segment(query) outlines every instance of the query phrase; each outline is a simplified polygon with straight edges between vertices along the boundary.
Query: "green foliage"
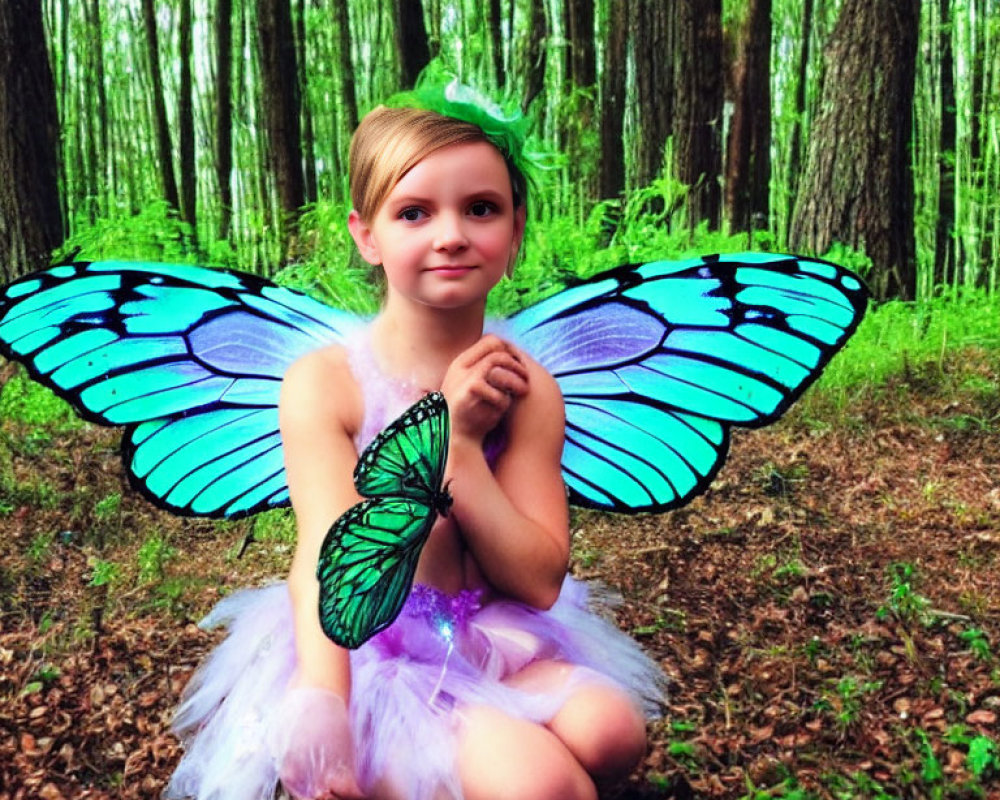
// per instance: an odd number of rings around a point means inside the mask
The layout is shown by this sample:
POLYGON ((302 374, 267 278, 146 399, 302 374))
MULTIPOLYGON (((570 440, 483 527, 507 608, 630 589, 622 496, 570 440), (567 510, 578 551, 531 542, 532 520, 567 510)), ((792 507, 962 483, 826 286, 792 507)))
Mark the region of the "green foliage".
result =
POLYGON ((47 433, 60 433, 79 428, 84 424, 68 404, 50 390, 31 380, 23 368, 19 366, 16 373, 0 387, 0 420, 15 423, 33 428, 44 428, 47 433))
POLYGON ((915 591, 913 585, 916 580, 916 569, 912 564, 905 562, 898 562, 889 565, 886 570, 890 585, 890 593, 886 604, 877 610, 877 616, 883 619, 891 614, 903 622, 925 624, 928 620, 928 609, 931 601, 915 591))
POLYGON ((300 236, 308 255, 304 260, 288 265, 274 277, 280 283, 301 289, 338 308, 362 314, 375 313, 381 302, 381 270, 368 264, 361 259, 348 232, 346 222, 349 208, 343 204, 323 202, 312 205, 303 215, 300 222, 300 236))
POLYGON ((969 628, 959 633, 959 638, 968 644, 970 650, 974 656, 979 660, 987 663, 993 661, 993 655, 988 636, 982 629, 976 628, 969 628))
MULTIPOLYGON (((946 380, 942 365, 948 355, 974 349, 994 353, 1000 351, 1000 296, 974 290, 956 292, 917 302, 892 301, 870 308, 854 336, 826 369, 813 388, 800 401, 797 413, 806 418, 839 418, 849 413, 857 397, 865 393, 883 393, 891 391, 894 383, 911 381, 924 370, 930 370, 929 379, 942 383, 946 380)), ((988 405, 996 395, 996 380, 962 374, 958 382, 970 381, 966 386, 956 385, 955 390, 982 391, 982 401, 988 405)), ((976 425, 992 425, 989 420, 966 421, 976 425)))
POLYGON ((121 570, 120 565, 107 560, 94 558, 90 560, 91 571, 91 577, 88 584, 93 587, 109 586, 120 578, 121 570))
POLYGON ((180 219, 176 211, 163 200, 152 200, 137 213, 130 215, 99 218, 91 224, 78 224, 75 228, 76 232, 66 241, 56 257, 56 261, 71 258, 75 260, 94 260, 115 259, 180 263, 194 263, 200 259, 189 226, 180 219))
POLYGON ((120 492, 115 492, 106 496, 97 502, 94 509, 95 516, 98 521, 105 523, 115 520, 120 513, 121 507, 122 497, 120 492))
POLYGON ((163 580, 166 565, 176 557, 178 550, 169 544, 165 537, 159 531, 155 530, 146 536, 137 554, 139 571, 137 580, 142 583, 163 580))

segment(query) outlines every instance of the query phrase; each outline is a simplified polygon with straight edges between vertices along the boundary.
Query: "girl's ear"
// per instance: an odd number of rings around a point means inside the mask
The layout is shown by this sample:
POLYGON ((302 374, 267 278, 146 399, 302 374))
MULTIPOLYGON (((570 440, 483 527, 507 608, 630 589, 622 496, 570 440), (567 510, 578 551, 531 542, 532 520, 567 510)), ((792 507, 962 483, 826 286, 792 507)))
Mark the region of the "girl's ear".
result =
POLYGON ((511 264, 516 258, 523 240, 526 223, 526 206, 523 204, 514 209, 513 232, 511 258, 511 264))
POLYGON ((380 265, 382 261, 378 247, 373 236, 371 226, 362 219, 360 215, 355 209, 351 209, 348 218, 348 228, 361 256, 369 263, 373 265, 380 265))

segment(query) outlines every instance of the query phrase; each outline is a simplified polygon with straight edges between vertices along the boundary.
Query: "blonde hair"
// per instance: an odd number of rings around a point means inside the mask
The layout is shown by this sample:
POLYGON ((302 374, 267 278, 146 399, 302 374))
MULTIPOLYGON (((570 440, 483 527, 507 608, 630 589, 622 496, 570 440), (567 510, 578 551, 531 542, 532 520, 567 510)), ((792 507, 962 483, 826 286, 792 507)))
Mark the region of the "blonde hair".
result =
MULTIPOLYGON (((436 150, 452 145, 483 141, 496 145, 477 125, 430 111, 412 108, 391 108, 380 106, 366 114, 352 137, 349 157, 350 193, 353 206, 363 220, 370 221, 401 178, 418 163, 436 150)), ((515 208, 525 200, 526 180, 499 148, 510 173, 515 208)))

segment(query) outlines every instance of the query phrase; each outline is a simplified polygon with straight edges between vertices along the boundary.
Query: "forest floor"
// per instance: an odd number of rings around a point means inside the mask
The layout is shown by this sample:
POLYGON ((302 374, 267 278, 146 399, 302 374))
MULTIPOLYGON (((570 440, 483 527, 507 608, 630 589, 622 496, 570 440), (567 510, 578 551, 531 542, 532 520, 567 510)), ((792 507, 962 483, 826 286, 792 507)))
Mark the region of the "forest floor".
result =
MULTIPOLYGON (((649 753, 629 784, 607 798, 701 798, 1000 797, 1000 432, 997 355, 971 352, 952 362, 929 365, 877 390, 860 390, 850 410, 824 422, 815 412, 797 413, 770 429, 735 433, 731 457, 707 494, 673 514, 630 518, 574 513, 572 571, 579 576, 598 579, 622 594, 616 618, 662 666, 672 683, 664 718, 651 724, 649 753)), ((195 666, 221 637, 194 624, 223 594, 285 574, 292 551, 287 523, 278 518, 256 524, 179 520, 152 508, 124 484, 115 433, 81 425, 55 432, 0 420, 0 798, 156 798, 182 752, 169 730, 170 714, 195 666), (257 539, 238 557, 248 531, 257 539)))

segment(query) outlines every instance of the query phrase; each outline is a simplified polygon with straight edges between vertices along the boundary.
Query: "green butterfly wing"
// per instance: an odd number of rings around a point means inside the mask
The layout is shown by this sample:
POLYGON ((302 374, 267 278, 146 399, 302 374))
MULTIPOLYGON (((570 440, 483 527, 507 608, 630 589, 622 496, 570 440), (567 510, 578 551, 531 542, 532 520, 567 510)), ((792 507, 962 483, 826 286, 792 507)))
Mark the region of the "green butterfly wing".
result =
POLYGON ((379 497, 402 496, 430 504, 440 489, 448 446, 449 424, 446 401, 441 393, 436 392, 427 395, 409 408, 381 432, 362 453, 354 472, 354 480, 359 493, 365 497, 379 497))
POLYGON ((432 508, 410 498, 374 498, 355 505, 339 518, 328 534, 321 549, 318 574, 320 585, 320 621, 325 634, 336 643, 347 648, 356 648, 392 623, 401 611, 410 590, 421 550, 437 517, 432 508))
POLYGON ((452 500, 441 486, 446 462, 449 428, 448 408, 441 393, 431 393, 412 406, 377 436, 361 455, 353 477, 358 490, 367 499, 347 510, 331 527, 322 545, 317 572, 320 588, 320 623, 326 635, 340 646, 356 648, 392 623, 400 612, 409 593, 421 551, 439 513, 445 514, 452 500))

